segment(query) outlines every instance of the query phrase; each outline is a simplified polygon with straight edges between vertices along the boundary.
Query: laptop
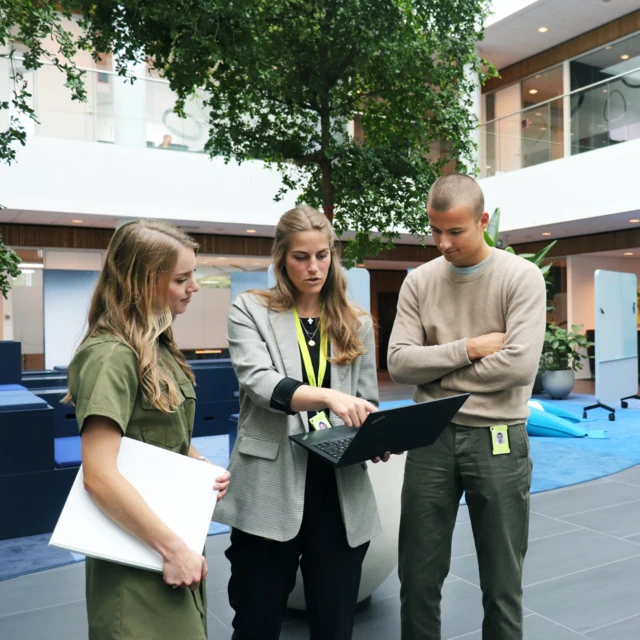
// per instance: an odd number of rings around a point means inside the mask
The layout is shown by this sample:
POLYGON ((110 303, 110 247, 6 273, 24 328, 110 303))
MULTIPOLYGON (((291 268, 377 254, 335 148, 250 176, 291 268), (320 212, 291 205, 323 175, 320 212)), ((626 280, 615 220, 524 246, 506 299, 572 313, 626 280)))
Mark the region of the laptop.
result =
POLYGON ((343 467, 367 461, 386 452, 402 452, 430 445, 434 443, 470 395, 467 393, 371 413, 360 428, 341 426, 289 436, 291 440, 335 467, 343 467))

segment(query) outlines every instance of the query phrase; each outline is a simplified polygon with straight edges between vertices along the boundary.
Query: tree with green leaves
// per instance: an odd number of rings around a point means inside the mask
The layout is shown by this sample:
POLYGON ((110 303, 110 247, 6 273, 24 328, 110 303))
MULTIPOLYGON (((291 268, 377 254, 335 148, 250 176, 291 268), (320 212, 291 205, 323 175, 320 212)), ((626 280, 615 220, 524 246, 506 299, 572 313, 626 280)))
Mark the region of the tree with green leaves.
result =
POLYGON ((77 0, 71 4, 85 15, 83 46, 95 52, 117 52, 118 71, 124 75, 129 62, 147 60, 164 75, 179 98, 177 108, 182 114, 186 101, 200 92, 209 118, 208 153, 239 162, 258 159, 279 169, 285 190, 300 190, 299 200, 323 209, 340 235, 351 229, 356 234, 346 253, 352 260, 375 254, 399 236, 399 229, 421 236, 429 231, 424 204, 429 187, 452 160, 459 170, 470 163, 475 148, 470 135, 478 124, 469 107, 475 83, 487 75, 475 50, 489 6, 489 0, 293 0, 156 0, 147 4, 134 0, 77 0), (350 136, 349 127, 354 120, 362 126, 364 136, 350 136))
POLYGON ((37 121, 36 115, 29 103, 32 91, 19 69, 34 70, 40 68, 45 61, 52 63, 66 78, 65 85, 70 89, 73 100, 85 100, 86 94, 82 80, 82 73, 71 60, 78 49, 73 37, 63 22, 71 18, 71 13, 58 2, 49 0, 0 0, 0 61, 7 60, 12 87, 8 101, 0 99, 0 116, 8 114, 8 126, 0 132, 0 162, 10 163, 16 159, 16 143, 24 146, 26 142, 26 133, 23 122, 24 116, 37 121))

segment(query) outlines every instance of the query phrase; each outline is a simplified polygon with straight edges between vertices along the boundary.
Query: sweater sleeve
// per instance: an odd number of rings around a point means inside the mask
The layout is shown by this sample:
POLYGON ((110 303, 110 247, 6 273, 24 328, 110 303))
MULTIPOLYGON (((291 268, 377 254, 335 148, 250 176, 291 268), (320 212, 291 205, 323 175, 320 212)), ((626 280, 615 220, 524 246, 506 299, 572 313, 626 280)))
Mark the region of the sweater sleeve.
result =
POLYGON ((542 275, 537 268, 524 270, 515 275, 508 286, 507 295, 505 341, 501 351, 476 361, 443 377, 440 383, 443 389, 460 392, 481 393, 490 393, 520 386, 525 386, 533 382, 538 368, 544 337, 546 318, 546 286, 542 275))
POLYGON ((427 346, 428 336, 426 336, 420 313, 420 303, 417 287, 417 278, 410 275, 405 279, 400 292, 396 317, 390 338, 388 354, 388 364, 389 372, 394 382, 401 384, 428 384, 470 364, 466 348, 466 338, 445 344, 427 346))

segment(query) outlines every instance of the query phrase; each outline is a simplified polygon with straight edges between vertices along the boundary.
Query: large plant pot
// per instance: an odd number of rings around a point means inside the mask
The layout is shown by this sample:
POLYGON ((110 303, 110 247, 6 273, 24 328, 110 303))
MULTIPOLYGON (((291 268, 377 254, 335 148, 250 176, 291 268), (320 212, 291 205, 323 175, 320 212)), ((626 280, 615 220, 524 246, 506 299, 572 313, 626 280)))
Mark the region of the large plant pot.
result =
POLYGON ((541 373, 537 373, 536 376, 532 390, 532 394, 539 394, 543 393, 544 389, 542 382, 542 378, 543 374, 541 373))
POLYGON ((545 392, 553 399, 562 399, 567 397, 573 389, 575 382, 575 375, 573 370, 565 370, 561 371, 546 371, 542 377, 542 381, 545 392))

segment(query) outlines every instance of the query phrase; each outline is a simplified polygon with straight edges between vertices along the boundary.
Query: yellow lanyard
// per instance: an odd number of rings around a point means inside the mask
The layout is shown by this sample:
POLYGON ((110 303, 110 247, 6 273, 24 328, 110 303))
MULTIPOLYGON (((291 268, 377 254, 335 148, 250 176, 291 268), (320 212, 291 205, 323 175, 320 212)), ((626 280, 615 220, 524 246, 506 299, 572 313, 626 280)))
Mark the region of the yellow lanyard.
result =
POLYGON ((325 376, 327 365, 327 350, 328 342, 327 337, 320 328, 320 345, 319 366, 318 379, 317 383, 310 354, 297 310, 294 306, 293 310, 296 323, 297 336, 300 349, 307 376, 310 386, 318 387, 322 387, 323 381, 325 376))

